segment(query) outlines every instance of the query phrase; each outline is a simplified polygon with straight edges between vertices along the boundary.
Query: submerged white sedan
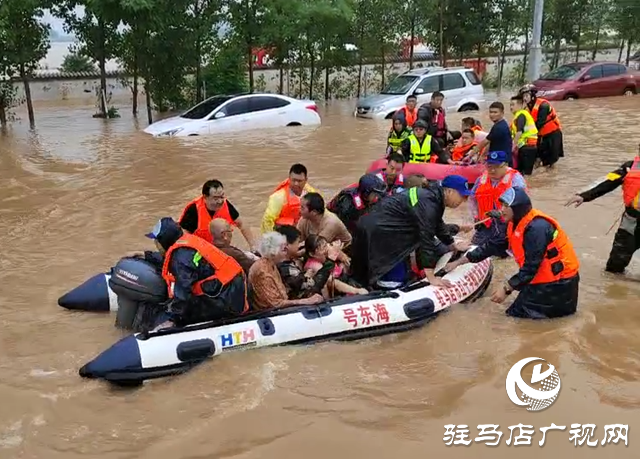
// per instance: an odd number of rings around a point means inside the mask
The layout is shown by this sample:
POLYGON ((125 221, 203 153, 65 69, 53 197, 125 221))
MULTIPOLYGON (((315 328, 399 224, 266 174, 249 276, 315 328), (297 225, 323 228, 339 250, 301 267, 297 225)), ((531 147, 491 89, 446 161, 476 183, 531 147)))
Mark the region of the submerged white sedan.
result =
POLYGON ((168 118, 152 123, 143 131, 156 137, 165 136, 195 136, 240 131, 248 129, 275 128, 290 126, 312 126, 321 124, 321 119, 318 113, 316 103, 311 100, 299 100, 286 96, 275 94, 259 93, 215 96, 200 103, 181 115, 168 118))

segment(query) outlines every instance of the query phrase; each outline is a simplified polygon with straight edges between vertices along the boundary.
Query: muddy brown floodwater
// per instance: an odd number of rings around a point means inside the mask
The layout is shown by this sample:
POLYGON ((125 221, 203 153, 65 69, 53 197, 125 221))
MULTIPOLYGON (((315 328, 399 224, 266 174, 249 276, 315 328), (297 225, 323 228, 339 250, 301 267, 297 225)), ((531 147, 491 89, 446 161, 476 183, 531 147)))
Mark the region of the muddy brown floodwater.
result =
MULTIPOLYGON (((353 119, 352 104, 335 104, 323 110, 323 127, 316 129, 297 128, 225 138, 153 139, 138 131, 129 117, 106 123, 92 119, 93 108, 47 107, 38 111, 38 132, 32 135, 19 123, 0 139, 0 327, 0 459, 152 458, 156 459, 235 458, 474 458, 594 457, 638 458, 640 427, 640 267, 636 259, 626 280, 602 274, 614 232, 606 233, 621 212, 621 198, 618 192, 575 210, 562 207, 566 198, 634 155, 639 141, 640 97, 577 101, 555 104, 564 126, 566 155, 555 172, 538 172, 529 180, 535 206, 558 218, 574 242, 583 266, 579 314, 567 319, 536 323, 512 320, 486 298, 472 305, 455 307, 419 331, 347 344, 333 343, 304 347, 286 347, 225 354, 181 377, 154 381, 135 391, 114 390, 99 382, 80 379, 77 369, 122 336, 113 326, 114 316, 70 312, 55 305, 59 296, 86 278, 111 266, 126 251, 151 247, 143 235, 162 215, 177 215, 208 178, 222 179, 230 200, 257 232, 268 194, 287 173, 289 165, 300 160, 310 169, 310 182, 328 196, 358 178, 372 160, 382 154, 387 123, 353 119), (533 413, 511 404, 504 390, 508 369, 521 358, 539 356, 556 365, 563 384, 559 398, 547 411, 533 413), (444 445, 444 424, 470 425, 472 439, 477 436, 477 424, 499 424, 504 434, 497 449, 473 442, 469 447, 444 445), (576 446, 569 441, 571 424, 596 424, 596 438, 602 440, 605 424, 629 424, 629 445, 576 446), (544 449, 537 446, 542 434, 537 430, 531 446, 506 446, 510 426, 521 423, 538 429, 553 424, 566 426, 565 431, 549 431, 544 449)), ((515 269, 512 260, 496 261, 495 284, 515 269)), ((450 221, 463 221, 466 211, 449 212, 450 221)), ((453 114, 449 123, 456 126, 462 116, 453 114)))

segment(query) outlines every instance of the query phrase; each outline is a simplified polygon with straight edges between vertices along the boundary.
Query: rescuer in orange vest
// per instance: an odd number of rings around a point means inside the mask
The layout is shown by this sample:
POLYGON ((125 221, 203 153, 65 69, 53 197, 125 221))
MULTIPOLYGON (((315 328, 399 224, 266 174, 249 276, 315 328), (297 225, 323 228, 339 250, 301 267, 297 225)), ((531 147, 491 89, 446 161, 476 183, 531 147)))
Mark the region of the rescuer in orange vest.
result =
POLYGON ((210 223, 213 219, 220 218, 226 220, 229 224, 238 227, 252 250, 256 249, 256 243, 252 233, 249 227, 244 225, 236 208, 226 198, 223 184, 218 180, 213 179, 205 182, 202 188, 202 194, 187 205, 183 211, 179 221, 180 226, 186 231, 197 236, 202 238, 211 243, 213 242, 213 238, 209 228, 210 223))
MULTIPOLYGON (((472 243, 476 245, 481 245, 492 239, 494 235, 503 233, 506 229, 506 222, 500 218, 493 218, 487 221, 490 212, 502 209, 499 198, 506 190, 512 187, 518 187, 526 189, 527 184, 523 176, 516 170, 508 166, 506 152, 493 151, 489 153, 485 164, 486 170, 476 181, 472 189, 468 207, 472 213, 474 222, 478 223, 484 221, 484 223, 476 225, 472 243)), ((507 253, 501 253, 501 257, 506 257, 507 253)))
POLYGON ((267 206, 263 218, 261 228, 262 233, 272 232, 275 225, 296 225, 300 218, 300 203, 301 197, 310 192, 318 192, 307 183, 308 173, 307 168, 301 164, 293 164, 289 171, 289 178, 279 184, 269 198, 267 206))
POLYGON ((563 142, 563 135, 560 122, 555 110, 551 104, 546 100, 537 96, 538 90, 534 85, 526 85, 520 89, 518 95, 522 97, 529 111, 535 122, 538 133, 538 154, 544 166, 551 167, 557 162, 560 157, 564 157, 563 142))
POLYGON ((520 292, 506 312, 510 316, 522 318, 543 319, 567 316, 576 313, 579 289, 579 261, 569 238, 556 220, 533 207, 525 190, 520 188, 508 188, 500 198, 503 218, 508 222, 505 238, 498 244, 494 242, 478 247, 458 260, 448 264, 445 269, 449 271, 462 264, 470 262, 477 263, 491 256, 498 250, 509 249, 519 267, 519 271, 506 282, 497 287, 491 298, 494 302, 501 303, 515 290, 520 292))
POLYGON ((154 240, 156 247, 164 257, 162 276, 167 284, 169 303, 162 322, 156 329, 235 317, 248 312, 249 308, 246 295, 246 282, 244 273, 237 261, 203 239, 183 231, 179 225, 172 218, 166 217, 161 219, 147 236, 154 240))
POLYGON ((617 169, 609 173, 604 180, 588 190, 574 196, 567 202, 567 206, 574 204, 576 208, 583 203, 592 201, 614 190, 621 185, 625 210, 614 238, 613 245, 606 266, 605 270, 612 273, 623 273, 629 264, 635 252, 640 249, 640 145, 638 145, 638 155, 631 161, 625 162, 617 169))

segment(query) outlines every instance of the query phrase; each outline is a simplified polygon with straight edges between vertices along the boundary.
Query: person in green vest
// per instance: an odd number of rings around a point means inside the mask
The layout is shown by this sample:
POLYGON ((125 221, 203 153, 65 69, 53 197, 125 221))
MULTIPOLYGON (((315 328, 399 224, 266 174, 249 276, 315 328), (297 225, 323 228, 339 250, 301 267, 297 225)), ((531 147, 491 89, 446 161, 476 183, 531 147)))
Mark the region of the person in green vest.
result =
POLYGON ((449 164, 449 156, 442 148, 439 142, 433 137, 427 134, 428 125, 425 121, 419 119, 414 123, 413 132, 410 136, 402 141, 401 147, 401 151, 405 158, 406 162, 411 163, 437 163, 449 164))
POLYGON ((400 113, 396 113, 393 117, 393 125, 388 137, 387 156, 400 150, 403 140, 407 139, 411 135, 412 131, 408 126, 405 117, 400 113))
POLYGON ((513 113, 513 120, 510 126, 511 132, 513 139, 513 154, 515 158, 517 154, 517 170, 523 175, 531 175, 538 155, 537 142, 538 144, 538 131, 533 118, 529 112, 523 99, 522 95, 517 95, 511 98, 510 105, 511 112, 513 113))

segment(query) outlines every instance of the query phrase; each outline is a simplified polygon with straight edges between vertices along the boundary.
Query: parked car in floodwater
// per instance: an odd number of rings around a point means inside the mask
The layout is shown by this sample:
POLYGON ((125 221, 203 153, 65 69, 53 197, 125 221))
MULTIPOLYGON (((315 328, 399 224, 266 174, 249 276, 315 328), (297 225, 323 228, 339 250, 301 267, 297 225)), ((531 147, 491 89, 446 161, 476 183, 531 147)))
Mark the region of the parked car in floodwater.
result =
POLYGON ((357 117, 375 119, 390 119, 397 110, 405 106, 407 95, 416 95, 419 105, 429 102, 433 92, 438 91, 442 92, 445 97, 443 105, 447 111, 461 111, 479 110, 484 101, 484 90, 480 79, 473 69, 462 67, 454 67, 446 68, 434 66, 430 67, 413 69, 399 75, 388 84, 380 93, 359 99, 354 113, 357 117))
POLYGON ((640 73, 619 63, 609 62, 581 62, 561 65, 532 83, 538 88, 538 95, 550 101, 582 98, 630 95, 637 94, 640 89, 640 73))
POLYGON ((292 126, 308 126, 321 124, 321 119, 317 111, 317 104, 311 100, 300 100, 277 94, 270 94, 248 93, 244 94, 213 96, 200 103, 181 115, 167 118, 153 123, 143 131, 156 137, 167 136, 194 136, 223 133, 250 129, 273 128, 292 126))

